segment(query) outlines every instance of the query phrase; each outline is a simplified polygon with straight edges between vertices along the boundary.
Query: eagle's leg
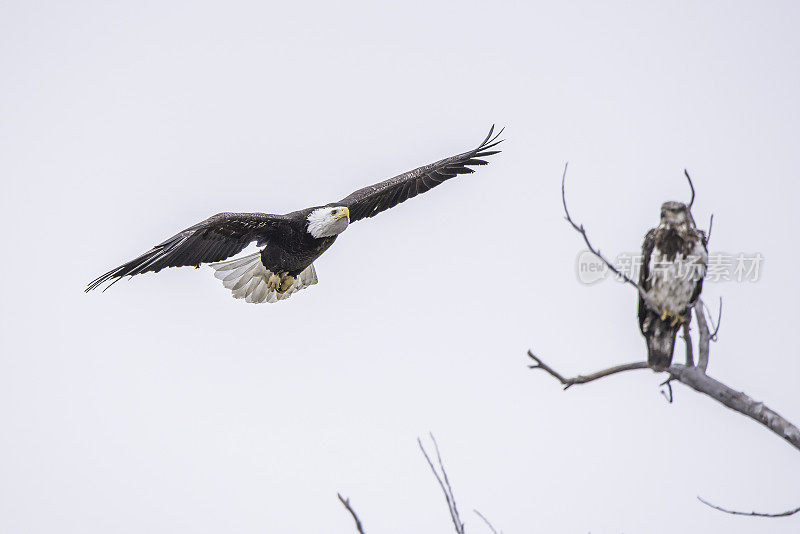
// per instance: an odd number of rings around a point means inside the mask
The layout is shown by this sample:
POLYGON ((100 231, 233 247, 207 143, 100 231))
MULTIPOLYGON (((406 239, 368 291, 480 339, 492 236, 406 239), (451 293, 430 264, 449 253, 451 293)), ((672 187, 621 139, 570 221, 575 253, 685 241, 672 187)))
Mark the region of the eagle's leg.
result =
POLYGON ((290 275, 283 276, 283 278, 278 289, 279 292, 282 293, 286 292, 295 282, 295 277, 290 275))
POLYGON ((673 318, 669 326, 674 327, 679 323, 683 324, 687 322, 687 318, 677 313, 670 311, 666 309, 662 309, 662 313, 661 317, 660 317, 662 321, 665 321, 669 318, 673 318))
POLYGON ((267 291, 269 292, 278 290, 281 286, 281 279, 277 274, 271 273, 267 281, 267 291))

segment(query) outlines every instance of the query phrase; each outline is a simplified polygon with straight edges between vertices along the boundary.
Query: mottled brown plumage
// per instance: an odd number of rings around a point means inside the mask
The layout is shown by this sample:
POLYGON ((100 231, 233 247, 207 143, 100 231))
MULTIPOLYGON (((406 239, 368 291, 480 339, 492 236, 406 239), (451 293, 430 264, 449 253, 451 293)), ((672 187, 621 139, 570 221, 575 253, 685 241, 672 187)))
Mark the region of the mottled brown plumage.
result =
POLYGON ((647 341, 648 363, 655 368, 665 368, 671 365, 676 335, 682 324, 690 319, 691 308, 701 293, 707 262, 707 252, 705 234, 697 229, 688 206, 679 202, 667 202, 662 205, 660 225, 647 232, 643 246, 639 284, 647 293, 657 310, 648 307, 643 298, 639 296, 638 315, 640 329, 647 341))

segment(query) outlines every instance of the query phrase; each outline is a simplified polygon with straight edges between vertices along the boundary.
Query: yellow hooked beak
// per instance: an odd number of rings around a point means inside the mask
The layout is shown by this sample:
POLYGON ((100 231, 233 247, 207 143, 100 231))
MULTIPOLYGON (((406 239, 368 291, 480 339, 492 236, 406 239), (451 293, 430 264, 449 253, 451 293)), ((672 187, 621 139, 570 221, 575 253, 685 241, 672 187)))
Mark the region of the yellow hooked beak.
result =
POLYGON ((342 207, 344 208, 340 208, 339 212, 332 219, 337 220, 342 218, 347 217, 349 222, 350 211, 349 213, 349 207, 342 207))

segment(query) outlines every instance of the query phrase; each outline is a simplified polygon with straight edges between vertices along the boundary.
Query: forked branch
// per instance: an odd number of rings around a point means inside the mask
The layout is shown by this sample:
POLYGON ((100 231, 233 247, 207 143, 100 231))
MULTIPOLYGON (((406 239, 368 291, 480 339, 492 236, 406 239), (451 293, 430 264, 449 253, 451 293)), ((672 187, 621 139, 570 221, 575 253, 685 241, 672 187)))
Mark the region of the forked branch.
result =
MULTIPOLYGON (((687 386, 716 400, 729 408, 742 414, 762 424, 800 451, 800 429, 776 412, 768 407, 762 402, 756 401, 744 393, 735 390, 709 376, 698 367, 689 367, 679 364, 674 364, 665 370, 669 375, 671 379, 682 383, 687 386)), ((529 356, 537 363, 529 367, 536 369, 541 369, 556 379, 567 388, 573 385, 582 384, 622 372, 648 368, 647 362, 635 362, 616 366, 589 374, 566 378, 529 351, 529 356)))
POLYGON ((528 356, 536 362, 528 367, 532 369, 541 369, 555 378, 563 385, 565 390, 576 384, 583 384, 615 374, 627 371, 641 369, 649 369, 647 362, 634 362, 615 366, 586 375, 578 375, 574 377, 566 378, 544 362, 529 349, 528 356))

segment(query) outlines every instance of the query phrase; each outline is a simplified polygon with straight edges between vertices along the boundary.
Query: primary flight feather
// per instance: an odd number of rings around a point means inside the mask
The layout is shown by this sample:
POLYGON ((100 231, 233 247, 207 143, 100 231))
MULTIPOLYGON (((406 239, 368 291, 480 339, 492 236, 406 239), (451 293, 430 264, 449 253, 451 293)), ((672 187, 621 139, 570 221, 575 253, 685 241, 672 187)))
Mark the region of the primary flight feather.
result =
POLYGON ((256 213, 219 213, 175 235, 138 257, 100 276, 88 284, 86 291, 95 289, 109 281, 109 287, 124 277, 150 272, 157 272, 166 267, 198 266, 209 262, 218 277, 235 298, 242 298, 251 303, 276 302, 287 298, 297 291, 318 282, 313 262, 332 245, 336 238, 352 222, 371 217, 430 189, 455 176, 475 172, 469 167, 487 164, 483 158, 500 152, 492 149, 501 142, 498 138, 502 131, 494 135, 494 125, 481 144, 474 149, 413 170, 354 192, 338 202, 308 208, 283 215, 256 213), (230 259, 254 241, 261 251, 240 258, 230 259))

